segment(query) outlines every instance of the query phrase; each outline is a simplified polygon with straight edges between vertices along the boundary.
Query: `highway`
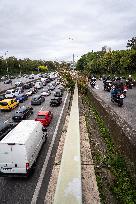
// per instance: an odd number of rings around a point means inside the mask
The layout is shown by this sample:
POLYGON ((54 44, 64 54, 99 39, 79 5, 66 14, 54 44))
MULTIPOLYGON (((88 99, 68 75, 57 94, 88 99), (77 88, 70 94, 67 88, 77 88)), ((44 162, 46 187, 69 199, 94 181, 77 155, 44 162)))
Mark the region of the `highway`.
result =
POLYGON ((118 105, 111 102, 111 96, 110 92, 104 91, 103 84, 103 82, 98 80, 97 80, 96 84, 97 90, 96 88, 92 89, 96 94, 112 108, 117 114, 129 124, 132 128, 136 130, 135 116, 136 114, 136 94, 135 96, 136 91, 136 87, 133 87, 133 89, 128 89, 127 93, 127 97, 124 99, 124 103, 122 107, 118 107, 118 105))
POLYGON ((12 84, 4 84, 4 81, 1 81, 0 84, 0 92, 4 90, 10 89, 15 86, 15 83, 19 81, 22 81, 24 83, 31 81, 35 79, 38 79, 38 76, 36 75, 34 75, 34 79, 25 78, 25 77, 18 78, 12 79, 12 84))
MULTIPOLYGON (((54 90, 50 96, 46 97, 45 98, 45 102, 44 102, 39 106, 33 106, 34 110, 34 113, 28 118, 33 120, 36 116, 38 111, 41 110, 50 110, 53 114, 53 118, 51 123, 47 129, 48 129, 48 138, 47 142, 43 145, 37 160, 35 169, 28 178, 6 178, 0 177, 0 184, 1 188, 0 193, 0 203, 3 204, 9 204, 18 203, 30 204, 32 200, 33 195, 42 170, 43 164, 44 162, 50 146, 55 129, 66 97, 67 93, 66 91, 64 92, 62 104, 58 107, 50 107, 49 104, 51 97, 52 97, 55 90, 54 90)), ((48 168, 47 169, 45 174, 43 178, 43 181, 38 193, 38 198, 37 203, 41 203, 44 201, 45 195, 47 189, 53 163, 55 156, 55 152, 56 150, 54 149, 49 160, 48 168)), ((0 112, 0 119, 4 121, 8 122, 12 121, 12 115, 17 109, 17 108, 9 112, 0 112)), ((31 105, 31 97, 32 99, 31 95, 26 101, 20 104, 20 106, 27 105, 31 105)), ((55 145, 52 147, 57 149, 57 144, 55 141, 55 145)), ((37 92, 39 93, 43 90, 42 89, 37 92)), ((59 138, 55 139, 59 141, 59 138)))

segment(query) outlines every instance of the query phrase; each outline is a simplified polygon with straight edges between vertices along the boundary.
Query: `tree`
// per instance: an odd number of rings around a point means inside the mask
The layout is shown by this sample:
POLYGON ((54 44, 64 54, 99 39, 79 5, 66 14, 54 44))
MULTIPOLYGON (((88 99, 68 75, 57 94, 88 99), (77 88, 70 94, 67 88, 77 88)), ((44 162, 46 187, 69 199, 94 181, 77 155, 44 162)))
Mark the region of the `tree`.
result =
POLYGON ((133 37, 130 41, 129 39, 126 47, 129 48, 130 47, 132 49, 136 50, 136 37, 133 37))

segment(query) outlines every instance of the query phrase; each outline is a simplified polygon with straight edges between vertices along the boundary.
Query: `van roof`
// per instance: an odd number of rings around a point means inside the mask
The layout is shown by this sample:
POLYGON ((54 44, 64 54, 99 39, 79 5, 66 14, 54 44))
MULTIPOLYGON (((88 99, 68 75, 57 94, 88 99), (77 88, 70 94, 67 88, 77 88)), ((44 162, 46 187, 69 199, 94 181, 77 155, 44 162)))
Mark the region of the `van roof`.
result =
POLYGON ((37 130, 37 129, 39 125, 43 126, 42 125, 39 121, 29 120, 23 120, 1 140, 0 143, 10 143, 21 144, 25 144, 29 137, 30 133, 31 133, 36 130, 37 130))

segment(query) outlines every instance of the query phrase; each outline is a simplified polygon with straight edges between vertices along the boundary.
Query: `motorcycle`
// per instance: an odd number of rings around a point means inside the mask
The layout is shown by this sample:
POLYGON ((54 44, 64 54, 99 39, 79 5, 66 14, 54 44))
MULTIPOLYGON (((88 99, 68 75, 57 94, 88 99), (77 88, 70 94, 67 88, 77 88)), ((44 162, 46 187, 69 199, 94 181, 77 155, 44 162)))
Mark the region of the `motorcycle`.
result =
POLYGON ((104 82, 104 90, 110 92, 112 87, 112 81, 108 80, 104 82))
POLYGON ((91 81, 93 82, 90 82, 91 87, 94 88, 95 87, 96 81, 91 81))
POLYGON ((114 95, 113 96, 112 95, 111 100, 113 103, 117 103, 119 107, 122 107, 123 105, 124 94, 122 93, 118 93, 120 94, 114 95))

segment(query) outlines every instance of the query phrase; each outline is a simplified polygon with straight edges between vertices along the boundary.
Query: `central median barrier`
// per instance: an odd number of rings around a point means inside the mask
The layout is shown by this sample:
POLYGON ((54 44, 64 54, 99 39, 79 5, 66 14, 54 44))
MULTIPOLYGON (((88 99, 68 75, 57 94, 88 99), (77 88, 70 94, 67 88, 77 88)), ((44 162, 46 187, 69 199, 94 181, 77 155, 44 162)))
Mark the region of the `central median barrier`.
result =
POLYGON ((71 109, 69 122, 63 152, 60 169, 57 184, 54 200, 54 204, 81 204, 82 202, 82 197, 81 176, 81 169, 80 148, 80 137, 79 122, 79 118, 78 97, 78 90, 77 85, 76 85, 73 97, 72 105, 71 109))

